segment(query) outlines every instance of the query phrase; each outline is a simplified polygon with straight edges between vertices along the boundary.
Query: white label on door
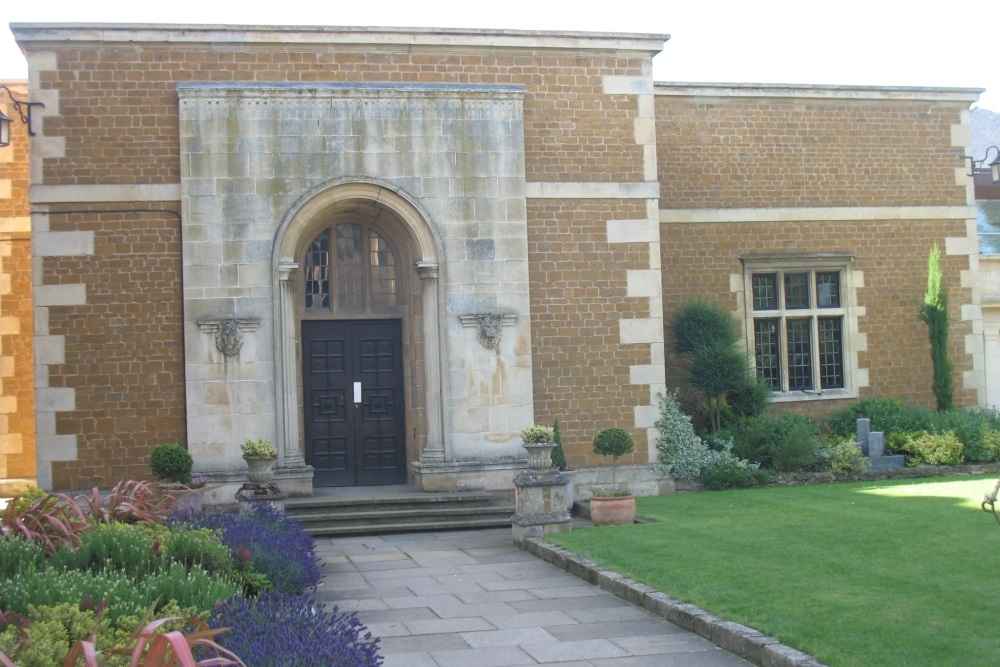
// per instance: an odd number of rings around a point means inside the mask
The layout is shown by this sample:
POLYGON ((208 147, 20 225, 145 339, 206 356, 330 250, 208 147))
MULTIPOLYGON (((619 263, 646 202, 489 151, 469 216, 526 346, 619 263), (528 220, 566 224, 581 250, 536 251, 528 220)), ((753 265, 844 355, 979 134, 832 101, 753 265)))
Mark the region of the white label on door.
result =
POLYGON ((361 382, 354 382, 353 385, 354 399, 354 403, 361 403, 362 400, 361 395, 361 382))

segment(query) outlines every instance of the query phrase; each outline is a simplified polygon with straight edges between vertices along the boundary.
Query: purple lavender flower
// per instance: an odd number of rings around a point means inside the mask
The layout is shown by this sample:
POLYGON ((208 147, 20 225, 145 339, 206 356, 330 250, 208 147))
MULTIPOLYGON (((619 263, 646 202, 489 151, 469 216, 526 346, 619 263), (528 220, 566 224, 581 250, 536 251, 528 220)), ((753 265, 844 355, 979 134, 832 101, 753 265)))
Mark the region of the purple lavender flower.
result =
POLYGON ((267 503, 253 503, 250 511, 234 514, 194 512, 176 512, 171 520, 197 528, 205 527, 220 530, 223 542, 228 546, 235 558, 248 551, 250 568, 265 575, 277 591, 293 594, 315 589, 321 577, 319 566, 312 537, 304 531, 300 522, 287 516, 267 503))
POLYGON ((379 639, 372 636, 354 614, 340 613, 336 606, 329 613, 309 594, 291 595, 269 590, 255 599, 235 596, 216 606, 208 625, 214 628, 232 628, 219 637, 220 644, 240 656, 245 663, 254 667, 379 667, 383 659, 378 654, 379 639))

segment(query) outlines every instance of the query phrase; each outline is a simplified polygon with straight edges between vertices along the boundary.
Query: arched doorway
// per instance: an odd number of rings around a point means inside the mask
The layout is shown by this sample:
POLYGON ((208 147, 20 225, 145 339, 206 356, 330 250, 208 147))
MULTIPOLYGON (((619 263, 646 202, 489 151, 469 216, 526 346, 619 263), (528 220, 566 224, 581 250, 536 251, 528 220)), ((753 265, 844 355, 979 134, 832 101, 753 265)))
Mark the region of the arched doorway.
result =
POLYGON ((312 466, 314 486, 401 484, 412 478, 411 463, 417 459, 444 459, 438 307, 437 242, 419 206, 403 192, 384 183, 352 180, 325 185, 304 196, 281 224, 275 246, 275 273, 279 290, 278 316, 280 433, 286 467, 312 466))
POLYGON ((404 398, 404 376, 402 323, 408 284, 401 279, 399 254, 385 231, 354 212, 334 216, 316 235, 299 261, 303 273, 302 288, 301 339, 304 449, 306 463, 314 468, 313 486, 341 486, 397 484, 406 482, 406 406, 404 398))

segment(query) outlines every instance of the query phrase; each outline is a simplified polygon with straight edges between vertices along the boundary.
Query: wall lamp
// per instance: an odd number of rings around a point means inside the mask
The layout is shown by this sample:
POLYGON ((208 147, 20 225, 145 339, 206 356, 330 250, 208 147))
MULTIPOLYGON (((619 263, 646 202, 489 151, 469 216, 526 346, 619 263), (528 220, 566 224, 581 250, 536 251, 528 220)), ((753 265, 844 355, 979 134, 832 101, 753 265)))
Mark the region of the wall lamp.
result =
POLYGON ((989 168, 991 173, 991 179, 993 184, 1000 184, 1000 148, 994 145, 987 147, 983 160, 976 160, 971 156, 967 156, 970 161, 971 169, 974 172, 976 168, 989 168), (991 150, 996 153, 994 160, 985 167, 983 166, 989 157, 991 150))
MULTIPOLYGON (((31 117, 32 107, 38 106, 44 108, 44 104, 37 102, 30 102, 26 100, 18 100, 7 86, 0 84, 0 89, 5 90, 12 102, 22 122, 27 125, 28 133, 29 136, 36 136, 32 128, 31 117)), ((4 147, 10 145, 10 127, 11 119, 0 110, 0 147, 4 147)))

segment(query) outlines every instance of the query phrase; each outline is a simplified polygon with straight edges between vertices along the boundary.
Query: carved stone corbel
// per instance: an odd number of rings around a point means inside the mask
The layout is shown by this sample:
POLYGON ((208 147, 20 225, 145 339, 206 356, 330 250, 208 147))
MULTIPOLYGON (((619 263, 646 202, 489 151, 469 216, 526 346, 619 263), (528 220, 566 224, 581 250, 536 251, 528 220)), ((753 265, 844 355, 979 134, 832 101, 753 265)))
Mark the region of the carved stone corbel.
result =
POLYGON ((498 350, 502 337, 502 327, 507 326, 513 326, 518 316, 512 313, 488 312, 474 313, 460 316, 463 327, 477 329, 477 338, 483 347, 490 350, 498 350))
POLYGON ((216 347, 225 357, 237 357, 243 345, 243 333, 255 331, 259 323, 259 318, 205 318, 197 322, 201 333, 214 334, 216 347))

